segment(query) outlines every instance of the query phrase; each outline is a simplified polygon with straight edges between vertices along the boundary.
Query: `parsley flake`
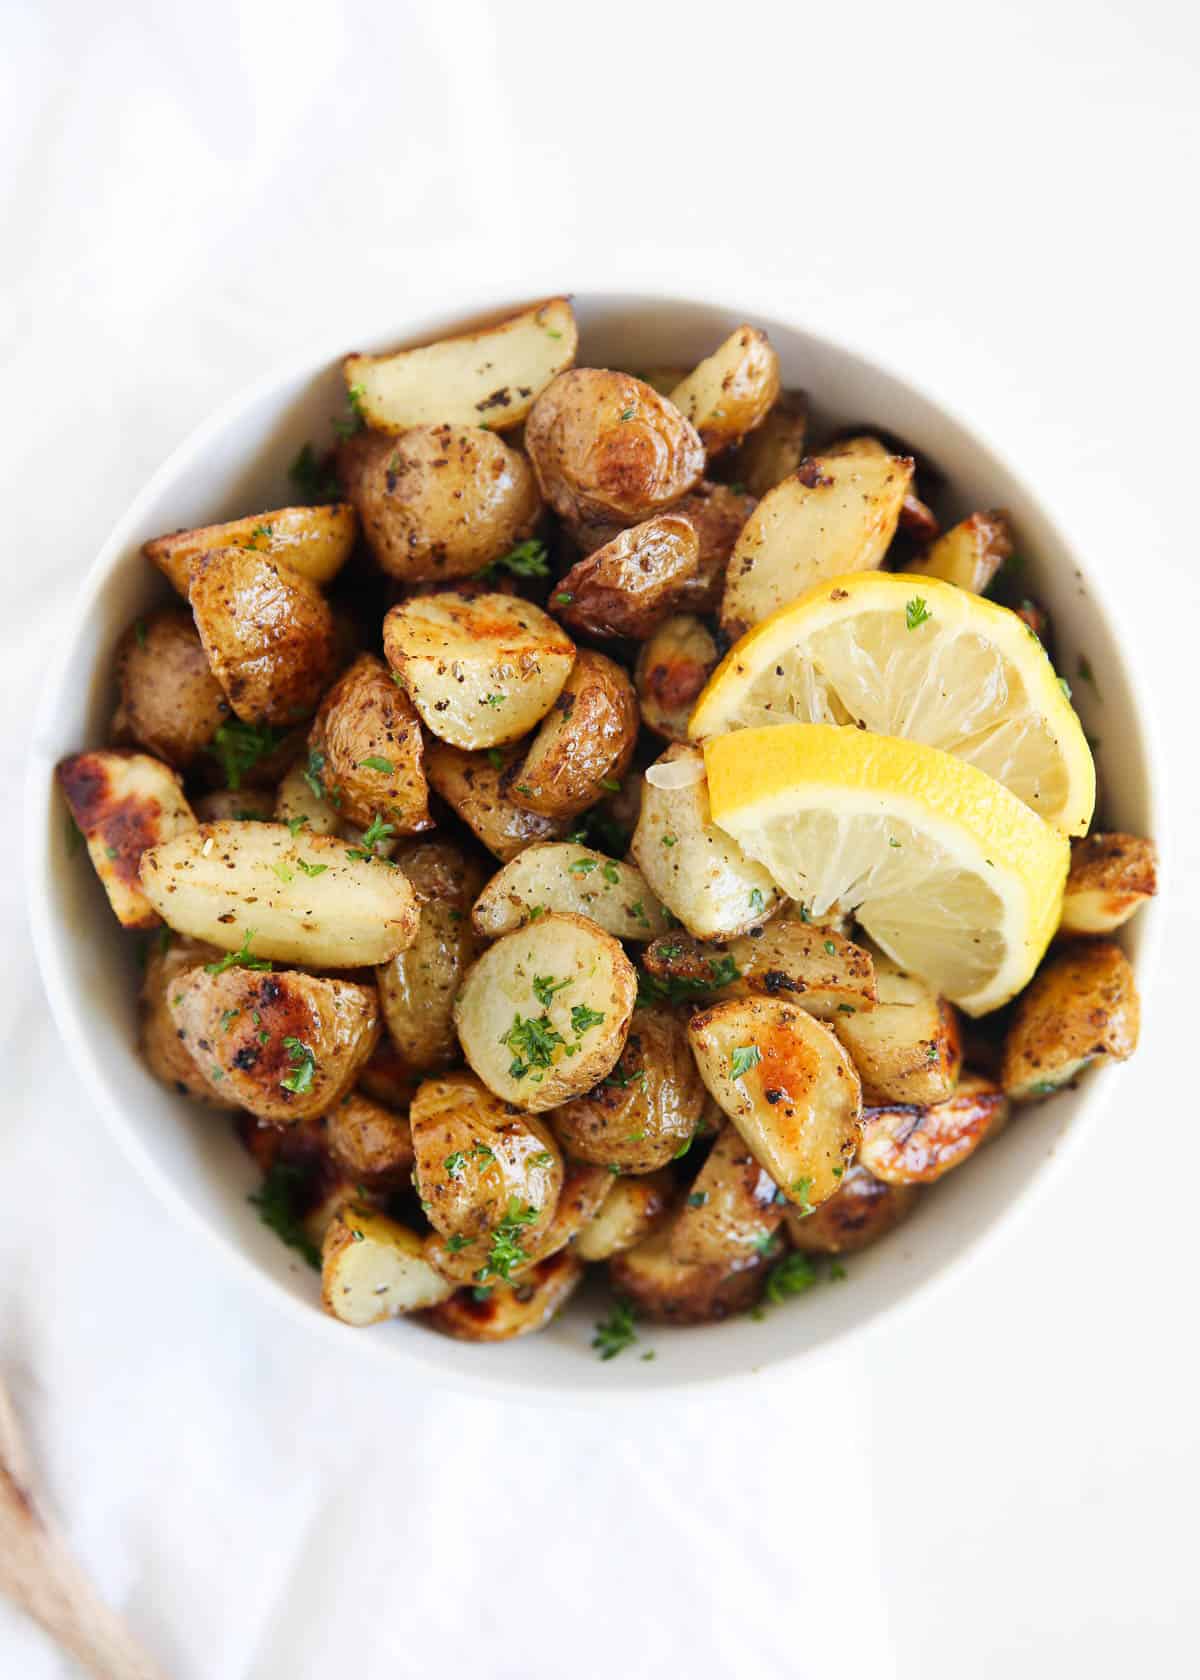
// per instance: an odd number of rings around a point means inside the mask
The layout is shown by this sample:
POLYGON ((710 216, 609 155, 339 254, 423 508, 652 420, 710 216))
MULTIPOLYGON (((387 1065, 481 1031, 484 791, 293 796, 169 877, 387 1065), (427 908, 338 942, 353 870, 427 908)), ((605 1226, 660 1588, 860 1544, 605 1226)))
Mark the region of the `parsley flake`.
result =
POLYGON ((907 631, 913 631, 922 624, 932 618, 926 602, 922 597, 916 596, 907 601, 905 612, 907 631))

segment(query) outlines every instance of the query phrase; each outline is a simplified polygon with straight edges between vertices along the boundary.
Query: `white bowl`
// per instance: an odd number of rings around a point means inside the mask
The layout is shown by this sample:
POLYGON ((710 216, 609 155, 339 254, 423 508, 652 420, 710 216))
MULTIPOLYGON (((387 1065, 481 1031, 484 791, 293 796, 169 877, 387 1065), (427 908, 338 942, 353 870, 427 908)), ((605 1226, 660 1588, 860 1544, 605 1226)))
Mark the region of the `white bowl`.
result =
MULTIPOLYGON (((120 935, 85 856, 69 854, 52 768, 62 755, 103 742, 113 703, 112 651, 123 628, 169 591, 138 553, 141 542, 160 533, 288 503, 287 468, 304 440, 321 438, 345 399, 336 360, 324 355, 258 383, 198 430, 160 469, 105 543, 74 601, 37 719, 27 793, 27 836, 34 938, 53 1014, 97 1104, 153 1194, 336 1351, 414 1368, 449 1386, 499 1389, 541 1399, 607 1397, 765 1372, 801 1360, 869 1325, 956 1271, 1063 1167, 1121 1074, 1101 1069, 1073 1091, 1023 1113, 996 1143, 925 1196, 912 1219, 879 1246, 849 1260, 850 1281, 836 1289, 821 1286, 758 1321, 746 1318, 703 1329, 646 1329, 637 1350, 602 1366, 588 1345, 602 1294, 589 1290, 555 1326, 539 1336, 496 1347, 465 1346, 404 1321, 351 1331, 320 1313, 315 1276, 263 1226, 246 1200, 257 1174, 227 1122, 166 1091, 145 1072, 135 1051, 136 942, 120 935)), ((582 364, 628 366, 695 361, 744 318, 766 328, 781 358, 785 384, 812 392, 820 421, 871 422, 899 434, 936 463, 947 479, 952 512, 1002 505, 1011 513, 1031 590, 1053 615, 1062 670, 1075 673, 1081 652, 1103 676, 1103 714, 1087 684, 1077 684, 1075 699, 1089 732, 1098 733, 1104 826, 1162 835, 1149 735, 1116 635, 1084 567, 1027 485, 970 429, 904 379, 806 329, 755 312, 666 296, 598 293, 578 297, 582 364)), ((336 348, 381 349, 434 336, 464 320, 444 314, 394 320, 383 333, 361 338, 348 322, 336 348)), ((1157 925, 1157 907, 1148 907, 1123 938, 1144 980, 1157 925)), ((476 305, 490 313, 525 300, 493 298, 476 305)))

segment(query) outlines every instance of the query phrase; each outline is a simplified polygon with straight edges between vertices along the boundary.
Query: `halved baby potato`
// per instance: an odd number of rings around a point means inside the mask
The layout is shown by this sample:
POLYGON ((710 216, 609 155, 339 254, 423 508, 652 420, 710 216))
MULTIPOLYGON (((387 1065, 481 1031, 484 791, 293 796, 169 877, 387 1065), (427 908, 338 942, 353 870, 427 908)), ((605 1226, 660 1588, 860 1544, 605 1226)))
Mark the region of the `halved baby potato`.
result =
POLYGON ((906 572, 938 578, 981 596, 988 589, 1000 567, 1013 553, 1012 537, 1005 513, 997 511, 974 513, 937 538, 925 552, 909 562, 905 568, 906 572))
POLYGON ((683 604, 686 586, 698 573, 700 553, 699 534, 691 521, 675 512, 661 513, 625 530, 580 560, 566 573, 552 592, 551 603, 557 615, 574 628, 597 636, 643 638, 683 604))
POLYGON ((687 614, 672 616, 659 625, 640 650, 635 673, 635 684, 643 724, 669 741, 686 743, 688 722, 693 707, 720 658, 716 642, 703 619, 687 614))
POLYGON ((324 761, 321 755, 308 752, 290 767, 277 786, 273 817, 297 833, 302 831, 310 836, 335 834, 341 829, 341 813, 327 794, 323 777, 324 761))
POLYGON ((426 727, 441 740, 470 751, 508 744, 532 730, 552 708, 570 673, 576 648, 557 624, 538 607, 522 599, 495 593, 473 597, 448 592, 412 598, 390 609, 384 621, 383 638, 386 659, 412 699, 426 727))
POLYGON ((383 1190, 404 1188, 408 1183, 414 1160, 412 1133, 408 1119, 357 1089, 346 1094, 326 1114, 325 1143, 335 1163, 354 1182, 383 1190))
POLYGON ((834 931, 785 916, 778 916, 756 932, 721 944, 704 943, 679 932, 666 934, 649 945, 643 960, 648 973, 663 981, 681 981, 705 987, 705 995, 713 1002, 753 995, 777 996, 795 1003, 822 1021, 874 1009, 877 997, 874 964, 869 952, 834 931), (723 974, 730 977, 715 985, 723 974))
POLYGON ((693 1264, 678 1260, 671 1251, 669 1229, 659 1229, 635 1246, 618 1253, 609 1261, 609 1277, 615 1293, 630 1302, 639 1316, 654 1322, 688 1325, 716 1322, 754 1307, 762 1296, 769 1262, 765 1256, 753 1254, 729 1266, 693 1264))
POLYGON ((151 1073, 165 1085, 177 1092, 219 1109, 238 1109, 239 1102, 230 1092, 206 1079, 181 1037, 168 1004, 180 979, 191 971, 221 957, 221 952, 211 945, 172 934, 167 928, 152 937, 146 958, 140 997, 139 1049, 151 1073))
POLYGON ((197 829, 196 819, 183 792, 180 776, 169 766, 146 754, 116 749, 103 749, 71 756, 58 763, 56 774, 74 821, 86 841, 88 853, 118 921, 125 927, 144 928, 158 926, 160 919, 154 894, 147 892, 139 874, 143 857, 149 851, 197 829))
POLYGON ((955 1089, 963 1062, 961 1023, 954 1007, 918 976, 907 973, 875 948, 871 948, 877 998, 876 1009, 849 1014, 839 1010, 830 1017, 836 1033, 850 1054, 863 1083, 864 1101, 870 1104, 906 1103, 927 1106, 944 1101, 955 1089))
POLYGON ((608 1195, 613 1183, 613 1174, 605 1167, 564 1157, 564 1177, 553 1217, 541 1236, 532 1245, 525 1243, 536 1261, 558 1252, 569 1245, 574 1247, 583 1231, 589 1227, 608 1195))
POLYGON ((963 1074, 953 1094, 942 1102, 927 1107, 899 1104, 881 1108, 868 1106, 864 1109, 863 1134, 858 1160, 876 1179, 895 1184, 932 1183, 971 1156, 983 1142, 995 1137, 1007 1121, 1010 1104, 1002 1089, 990 1080, 969 1072, 963 1074))
POLYGON ((769 1173, 762 1167, 735 1126, 725 1124, 669 1228, 668 1244, 673 1257, 687 1263, 728 1265, 752 1254, 770 1254, 786 1205, 769 1173))
POLYGON ((116 654, 121 713, 128 736, 149 753, 178 769, 187 769, 209 746, 219 726, 230 716, 230 704, 212 671, 191 615, 179 608, 164 608, 139 620, 123 635, 116 654))
POLYGON ((841 1177, 855 1157, 861 1135, 861 1092, 859 1078, 850 1059, 829 1028, 791 1004, 762 996, 720 1003, 692 1017, 688 1032, 704 1083, 741 1134, 753 1153, 791 1202, 803 1207, 820 1205, 838 1190, 841 1177))
POLYGON ((454 1285, 442 1277, 424 1257, 421 1239, 414 1231, 377 1211, 352 1204, 343 1207, 330 1222, 322 1246, 322 1305, 329 1314, 350 1325, 363 1326, 436 1306, 452 1294, 454 1285))
POLYGON ((599 1207, 575 1241, 575 1253, 586 1262, 602 1261, 637 1245, 664 1223, 676 1198, 675 1182, 670 1172, 664 1169, 654 1173, 609 1178, 610 1187, 599 1207))
POLYGON ((761 498, 798 470, 804 458, 808 419, 808 402, 806 393, 799 391, 783 392, 761 424, 741 441, 722 465, 753 497, 761 498))
POLYGON ((622 1051, 636 996, 636 972, 617 941, 583 916, 556 912, 498 940, 481 956, 467 974, 456 1000, 455 1021, 466 1060, 493 1093, 528 1112, 543 1112, 592 1087, 611 1072, 622 1051))
POLYGON ((1157 891, 1157 855, 1152 841, 1121 833, 1095 833, 1072 843, 1070 868, 1064 894, 1059 932, 1078 935, 1103 935, 1115 932, 1157 891))
POLYGON ((508 796, 517 806, 554 818, 571 818, 585 811, 621 781, 629 766, 637 742, 638 714, 636 695, 626 671, 602 654, 581 649, 566 681, 522 760, 508 770, 508 796))
POLYGON ((1068 1083, 1094 1062, 1126 1060, 1136 1048, 1140 1025, 1140 1003, 1133 971, 1122 950, 1112 941, 1098 939, 1076 941, 1054 951, 1018 999, 1005 1041, 1002 1077, 1004 1092, 1016 1102, 1040 1098, 1068 1083))
POLYGON ((353 507, 345 502, 326 505, 287 507, 222 523, 165 535, 143 544, 143 555, 158 567, 185 600, 189 597, 192 561, 213 549, 244 548, 263 554, 320 587, 334 579, 352 551, 359 524, 353 507))
POLYGON ((764 333, 743 323, 671 392, 671 400, 696 427, 709 458, 734 444, 764 421, 780 391, 779 358, 764 333))
POLYGON ((503 791, 507 771, 521 759, 522 746, 471 753, 435 740, 427 745, 425 767, 429 784, 483 843, 502 863, 510 861, 534 843, 559 839, 570 826, 569 818, 548 818, 515 805, 503 791))
POLYGON ((584 1267, 569 1249, 562 1249, 534 1264, 509 1282, 459 1290, 427 1315, 430 1326, 439 1333, 468 1342, 498 1342, 542 1330, 559 1312, 584 1277, 584 1267))
POLYGON ((672 514, 686 518, 695 528, 699 544, 697 570, 679 589, 677 610, 707 615, 715 614, 721 602, 729 563, 740 534, 756 505, 756 500, 739 487, 705 480, 673 507, 672 514))
POLYGON ((607 933, 624 940, 647 941, 665 932, 668 920, 639 870, 580 844, 563 842, 530 845, 492 877, 477 900, 471 917, 477 932, 490 939, 510 933, 549 912, 568 912, 590 918, 607 933))
POLYGON ((792 1246, 804 1253, 837 1255, 859 1251, 871 1245, 892 1230, 913 1210, 919 1193, 913 1186, 881 1182, 859 1164, 847 1169, 837 1193, 808 1215, 790 1208, 785 1216, 792 1246))
POLYGON ((415 833, 432 826, 428 808, 428 788, 423 769, 424 741, 417 712, 407 694, 400 689, 381 660, 371 654, 361 654, 326 694, 309 735, 309 753, 321 756, 320 779, 326 804, 332 804, 343 820, 365 828, 380 816, 402 833, 415 833))
POLYGON ((486 876, 478 861, 451 842, 423 841, 408 845, 397 860, 415 892, 421 915, 414 942, 375 973, 387 1032, 409 1067, 422 1072, 447 1065, 456 1059, 458 1047, 453 1021, 453 1003, 464 974, 477 955, 481 946, 471 922, 471 906, 486 876))

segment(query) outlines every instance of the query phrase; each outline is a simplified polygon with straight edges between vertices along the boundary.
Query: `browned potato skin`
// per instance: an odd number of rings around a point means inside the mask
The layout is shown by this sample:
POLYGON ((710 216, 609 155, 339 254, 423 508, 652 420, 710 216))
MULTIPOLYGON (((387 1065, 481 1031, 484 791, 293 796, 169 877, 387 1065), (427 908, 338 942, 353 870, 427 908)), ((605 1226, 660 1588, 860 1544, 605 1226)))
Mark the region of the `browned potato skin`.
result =
POLYGON ((361 654, 328 692, 312 725, 309 748, 326 755, 321 779, 343 818, 365 829, 378 814, 402 833, 416 833, 433 826, 428 807, 428 787, 423 769, 424 741, 417 712, 407 694, 394 682, 382 661, 372 654, 361 654), (366 762, 371 758, 388 761, 393 768, 387 773, 366 762))
POLYGON ((375 989, 347 981, 287 971, 261 973, 236 966, 216 975, 201 966, 180 977, 167 1002, 183 1043, 219 1096, 225 1095, 261 1118, 283 1126, 327 1112, 351 1088, 379 1038, 380 1022, 375 989), (296 1074, 297 1066, 284 1042, 292 1037, 313 1051, 315 1063, 310 1090, 300 1093, 286 1089, 281 1081, 296 1074))
POLYGON ((806 1216, 791 1208, 785 1216, 792 1247, 806 1253, 836 1255, 860 1251, 874 1243, 898 1225, 912 1210, 919 1193, 914 1186, 886 1183, 875 1178, 862 1166, 857 1164, 847 1169, 841 1188, 835 1195, 806 1216))
POLYGON ((887 1002, 887 977, 877 968, 877 1010, 831 1017, 832 1025, 854 1061, 862 1081, 864 1103, 881 1106, 896 1102, 926 1106, 946 1100, 956 1088, 963 1062, 962 1028, 959 1014, 945 998, 937 998, 933 1033, 904 1042, 902 1052, 896 1052, 893 1039, 888 1036, 891 1020, 904 1021, 903 1006, 887 1002))
POLYGON ((364 450, 354 481, 353 498, 361 516, 365 536, 382 570, 403 581, 448 579, 472 575, 532 534, 541 510, 536 481, 527 459, 491 432, 476 426, 417 427, 387 441, 388 448, 364 450))
POLYGON ((316 586, 255 550, 226 548, 205 553, 192 561, 190 598, 198 631, 211 667, 237 715, 246 723, 290 724, 312 712, 335 669, 336 643, 332 613, 316 586))
POLYGON ((724 1126, 669 1229, 668 1246, 673 1257, 686 1263, 726 1265, 770 1250, 771 1240, 783 1220, 784 1204, 770 1175, 761 1167, 733 1125, 724 1126))
POLYGON ((419 1075, 409 1068, 387 1033, 383 1031, 370 1057, 360 1072, 358 1086, 368 1097, 394 1112, 406 1113, 419 1082, 419 1075))
POLYGON ((194 812, 199 823, 257 820, 267 821, 274 820, 275 798, 271 792, 262 788, 244 787, 237 789, 218 789, 203 795, 194 802, 194 812))
POLYGON ((453 1024, 453 1005, 462 977, 483 946, 472 925, 470 910, 487 877, 479 863, 451 842, 426 841, 410 844, 395 859, 412 885, 420 907, 420 920, 413 944, 375 972, 387 1034, 408 1067, 422 1072, 448 1065, 457 1058, 458 1046, 453 1024))
POLYGON ((551 610, 576 630, 603 637, 645 638, 668 616, 682 606, 688 584, 697 575, 700 556, 699 535, 691 520, 672 512, 653 517, 626 530, 577 562, 553 590, 549 603, 551 610))
POLYGON ((638 711, 635 690, 624 670, 602 654, 581 648, 566 683, 524 757, 505 772, 505 794, 516 807, 555 819, 570 819, 595 804, 605 791, 603 782, 621 782, 633 757, 638 731, 638 711))
POLYGON ((675 1181, 667 1169, 655 1173, 636 1176, 606 1176, 610 1187, 596 1212, 576 1239, 575 1248, 580 1258, 588 1262, 605 1260, 641 1242, 664 1222, 676 1197, 675 1181))
POLYGON ((696 426, 709 457, 733 445, 763 422, 780 393, 779 358, 764 333, 744 323, 672 392, 672 400, 696 426), (705 380, 706 365, 719 362, 724 371, 718 385, 713 377, 705 380))
POLYGON ((414 1151, 410 1124, 406 1118, 356 1090, 347 1094, 326 1115, 326 1143, 334 1161, 354 1183, 384 1190, 402 1188, 408 1183, 414 1160, 414 1151))
POLYGON ((429 783, 501 863, 507 862, 527 846, 538 841, 563 839, 569 828, 569 820, 544 817, 515 805, 503 792, 504 774, 519 759, 524 749, 519 745, 505 749, 494 749, 495 762, 490 752, 469 752, 435 740, 428 743, 425 766, 429 783))
POLYGON ((585 1094, 558 1106, 551 1115, 554 1130, 569 1152, 580 1159, 627 1173, 650 1173, 667 1164, 691 1140, 704 1107, 705 1090, 689 1048, 683 1019, 665 1006, 655 1005, 635 1010, 623 1052, 611 1074, 585 1094))
POLYGON ((159 926, 162 920, 141 887, 140 866, 144 852, 196 825, 177 773, 151 756, 114 748, 76 754, 59 762, 56 776, 118 921, 125 927, 150 928, 159 926))
POLYGON ((353 508, 344 502, 319 506, 292 506, 205 527, 178 531, 144 543, 142 554, 162 571, 185 601, 189 595, 191 560, 210 550, 231 547, 246 547, 266 553, 282 564, 295 566, 298 555, 304 575, 319 584, 329 583, 351 552, 359 524, 353 508))
POLYGON ((585 1268, 568 1249, 562 1249, 521 1273, 511 1284, 494 1283, 485 1296, 482 1290, 462 1289, 427 1313, 427 1322, 439 1333, 468 1342, 498 1342, 538 1331, 547 1326, 582 1280, 585 1268))
POLYGON ((635 683, 643 724, 668 741, 687 742, 687 725, 692 708, 720 657, 716 642, 701 618, 686 614, 673 616, 661 623, 640 650, 635 673, 635 683))
MULTIPOLYGON (((937 577, 979 594, 986 591, 1002 565, 1013 554, 1013 541, 1006 514, 999 510, 973 513, 939 538, 935 520, 931 546, 907 565, 906 570, 912 573, 937 577)), ((912 530, 910 503, 913 499, 910 491, 901 514, 901 523, 912 530)))
POLYGON ((177 1025, 169 1009, 169 1000, 180 977, 208 962, 220 960, 222 953, 213 946, 167 932, 153 937, 146 960, 141 992, 139 1048, 147 1065, 156 1078, 179 1093, 218 1109, 237 1109, 238 1101, 204 1078, 189 1050, 179 1037, 177 1025))
POLYGON ((878 1179, 894 1185, 932 1183, 969 1158, 982 1143, 998 1134, 1008 1118, 1009 1102, 998 1084, 970 1072, 963 1074, 953 1095, 939 1104, 923 1108, 911 1105, 865 1108, 858 1162, 878 1179))
POLYGON ((669 507, 701 480, 705 459, 703 444, 694 428, 670 402, 634 376, 602 369, 576 368, 557 376, 539 397, 526 422, 525 443, 545 501, 562 518, 574 524, 610 520, 633 524, 669 507))
POLYGON ((808 400, 805 392, 783 392, 762 423, 725 456, 722 465, 729 473, 733 482, 743 484, 752 497, 760 498, 796 471, 804 460, 808 418, 808 400))
POLYGON ((698 569, 684 584, 679 592, 678 610, 707 615, 717 612, 724 590, 725 576, 733 549, 742 528, 757 504, 757 499, 726 484, 704 481, 672 509, 673 514, 685 517, 694 525, 699 541, 698 569))
POLYGON ((1143 902, 1157 894, 1157 858, 1153 842, 1123 833, 1094 833, 1086 838, 1072 841, 1071 864, 1064 895, 1060 932, 1078 934, 1110 934, 1126 922, 1143 902))
POLYGON ((686 981, 705 985, 704 999, 714 1002, 752 995, 777 996, 796 1003, 821 1020, 873 1009, 876 999, 874 965, 869 952, 834 931, 780 915, 768 923, 754 936, 747 935, 722 943, 708 943, 676 930, 650 943, 642 959, 647 972, 661 980, 686 981), (731 957, 740 977, 724 986, 712 987, 712 979, 724 958, 731 957))
POLYGON ((178 769, 186 769, 210 743, 217 728, 231 714, 228 701, 211 670, 191 615, 179 608, 165 608, 132 625, 119 642, 116 659, 121 713, 128 736, 147 751, 178 769))
MULTIPOLYGON (((531 1247, 528 1242, 522 1242, 535 1261, 544 1259, 568 1246, 572 1245, 596 1215, 612 1188, 613 1176, 607 1168, 564 1157, 564 1177, 553 1218, 540 1239, 531 1247)), ((519 1268, 513 1275, 521 1275, 525 1268, 519 1268)))
POLYGON ((734 1266, 686 1264, 674 1258, 669 1248, 669 1230, 661 1229, 639 1244, 609 1260, 609 1274, 614 1293, 629 1300, 640 1317, 659 1323, 695 1325, 719 1321, 752 1308, 761 1299, 769 1263, 766 1257, 755 1255, 734 1266))
POLYGON ((1112 941, 1098 939, 1076 941, 1054 951, 1017 1002, 1005 1043, 1002 1082, 1006 1094, 1019 1101, 1047 1095, 1095 1060, 1126 1060, 1137 1046, 1140 1024, 1140 1004, 1133 970, 1121 949, 1112 941))

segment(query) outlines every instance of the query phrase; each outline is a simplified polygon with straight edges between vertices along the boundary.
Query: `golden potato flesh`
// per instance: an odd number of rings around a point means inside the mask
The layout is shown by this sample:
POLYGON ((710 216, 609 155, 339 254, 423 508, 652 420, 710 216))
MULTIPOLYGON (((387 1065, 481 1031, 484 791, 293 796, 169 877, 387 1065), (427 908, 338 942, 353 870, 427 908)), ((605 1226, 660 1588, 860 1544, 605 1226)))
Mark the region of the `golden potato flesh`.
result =
POLYGON ((180 1035, 168 1003, 181 976, 220 958, 222 953, 211 945, 179 936, 164 928, 152 936, 146 959, 141 990, 139 1047, 144 1060, 156 1079, 177 1092, 219 1109, 237 1109, 239 1101, 219 1084, 214 1086, 203 1074, 180 1035))
POLYGON ((634 1176, 609 1177, 610 1187, 600 1206, 575 1241, 575 1253, 584 1261, 597 1263, 640 1243, 665 1221, 676 1198, 675 1184, 670 1172, 664 1169, 659 1172, 634 1176))
POLYGON ((483 844, 504 864, 535 843, 562 838, 570 825, 570 819, 545 817, 516 806, 504 792, 505 772, 522 757, 521 746, 471 753, 435 740, 428 744, 425 766, 430 785, 483 844))
POLYGON ((1013 553, 1013 543, 1006 517, 1002 512, 974 513, 942 535, 921 555, 912 560, 905 568, 908 572, 935 577, 981 595, 988 589, 1000 567, 1013 553))
POLYGON ((424 1071, 445 1066, 457 1058, 458 1046, 453 1021, 454 1001, 464 974, 479 953, 481 943, 471 922, 471 908, 485 877, 482 867, 453 843, 430 841, 409 844, 396 860, 412 886, 421 912, 414 942, 375 972, 387 1032, 409 1068, 424 1071))
POLYGON ((727 455, 723 464, 735 483, 740 483, 751 496, 761 498, 786 478, 798 470, 804 458, 808 416, 808 401, 804 391, 784 392, 761 424, 727 455))
POLYGON ((752 995, 776 996, 796 1004, 821 1020, 833 1020, 873 1009, 876 1003, 875 969, 870 953, 835 931, 780 915, 752 934, 718 944, 704 943, 676 930, 657 939, 648 947, 643 960, 647 972, 661 982, 682 984, 712 1002, 752 995))
POLYGON ((561 1250, 530 1268, 513 1281, 460 1290, 430 1311, 427 1322, 439 1333, 469 1342, 498 1342, 541 1330, 556 1316, 582 1280, 584 1268, 569 1250, 561 1250))
POLYGON ((178 774, 162 762, 145 754, 111 749, 78 754, 61 761, 55 773, 74 822, 86 841, 88 854, 120 924, 131 928, 157 927, 160 917, 153 894, 146 891, 140 874, 143 857, 159 845, 196 828, 196 820, 185 797, 178 774))
POLYGON ((728 565, 740 534, 756 505, 755 498, 730 485, 705 481, 671 509, 673 514, 686 518, 695 528, 699 543, 698 565, 695 573, 685 581, 678 595, 678 610, 710 615, 716 612, 721 602, 728 565))
POLYGON ((273 821, 276 800, 270 791, 258 788, 213 790, 194 801, 193 809, 198 821, 204 823, 231 821, 273 821))
POLYGON ((634 679, 643 724, 669 741, 686 742, 688 722, 693 707, 719 659, 716 642, 702 619, 687 614, 672 616, 659 625, 640 650, 634 679))
POLYGON ((344 672, 325 697, 309 735, 309 750, 321 756, 320 776, 326 802, 332 804, 343 820, 366 828, 378 817, 402 833, 415 833, 432 826, 428 808, 428 788, 423 769, 424 742, 416 709, 380 659, 364 653, 344 672))
POLYGON ((874 1104, 903 1103, 930 1106, 950 1097, 957 1083, 963 1060, 961 1024, 953 1006, 922 979, 901 970, 891 959, 872 948, 877 1003, 873 1011, 837 1012, 829 1018, 856 1067, 863 1083, 864 1100, 874 1104))
POLYGON ((354 510, 347 502, 320 506, 297 506, 278 509, 220 524, 166 535, 143 545, 143 554, 166 575, 183 599, 189 598, 191 561, 214 549, 247 548, 263 554, 320 587, 332 581, 352 551, 359 524, 354 510))
POLYGON ((431 1308, 449 1297, 454 1287, 425 1260, 421 1238, 415 1232, 373 1209, 350 1203, 340 1209, 327 1228, 322 1247, 322 1304, 327 1313, 352 1326, 366 1326, 394 1316, 431 1308))
POLYGON ((384 572, 403 581, 451 579, 473 575, 532 535, 541 508, 534 475, 526 458, 489 432, 477 427, 441 425, 408 430, 385 450, 371 450, 355 483, 355 498, 368 544, 384 572))
POLYGON ((675 406, 633 375, 598 369, 574 369, 558 376, 538 398, 526 423, 525 444, 545 500, 560 517, 574 524, 610 520, 631 524, 665 510, 701 480, 705 462, 704 447, 696 430, 675 406))
POLYGON ((674 1258, 688 1263, 730 1265, 750 1255, 773 1253, 773 1239, 782 1221, 785 1203, 770 1175, 763 1169, 734 1125, 724 1126, 669 1228, 669 1247, 674 1258))
POLYGON ((186 769, 209 746, 218 727, 230 716, 229 702, 212 672, 191 616, 180 608, 166 608, 137 621, 122 639, 117 651, 117 674, 121 707, 128 734, 146 751, 178 769, 186 769))
POLYGON ((1098 939, 1076 941, 1054 951, 1018 999, 1005 1041, 1002 1084, 1007 1095, 1018 1102, 1042 1097, 1069 1082, 1093 1062, 1126 1060, 1136 1048, 1140 1026, 1140 1004, 1133 970, 1121 949, 1110 941, 1098 939))
POLYGON ((667 917, 637 869, 577 843, 547 843, 528 846, 490 879, 473 908, 472 919, 479 933, 492 939, 516 930, 550 911, 575 913, 593 919, 604 931, 624 940, 646 941, 666 932, 667 917))
POLYGON ((663 619, 683 605, 686 584, 697 575, 700 552, 698 532, 691 521, 673 512, 658 515, 624 531, 576 563, 553 590, 550 603, 557 615, 577 630, 604 637, 646 638, 663 619))
POLYGON ((336 1164, 354 1181, 383 1189, 400 1189, 407 1185, 414 1161, 411 1127, 407 1118, 365 1095, 358 1089, 345 1095, 326 1115, 325 1143, 336 1164))
POLYGON ((997 1084, 976 1074, 964 1073, 952 1095, 940 1103, 924 1108, 907 1105, 865 1108, 858 1160, 874 1177, 888 1183, 913 1184, 933 1182, 970 1157, 982 1143, 998 1134, 1008 1119, 1009 1101, 997 1084))
POLYGON ((624 670, 602 654, 581 649, 566 681, 523 759, 508 770, 507 796, 518 806, 553 818, 571 818, 587 810, 623 779, 632 758, 638 734, 638 708, 633 686, 624 670))
POLYGON ((780 384, 778 358, 764 333, 743 323, 708 357, 703 360, 671 393, 671 400, 695 426, 710 457, 738 442, 742 436, 763 422, 779 394, 780 384))
POLYGON ((839 1191, 808 1215, 790 1208, 786 1215, 788 1233, 793 1247, 805 1253, 835 1255, 860 1251, 886 1235, 912 1211, 919 1193, 914 1186, 886 1183, 875 1178, 863 1167, 856 1164, 846 1170, 839 1191))
POLYGON ((335 668, 336 644, 332 612, 315 585, 258 551, 227 547, 206 552, 192 561, 190 598, 196 624, 211 668, 238 717, 247 723, 282 725, 296 722, 313 711, 335 668))
POLYGON ((1071 863, 1064 894, 1060 932, 1079 935, 1108 935, 1126 922, 1141 905, 1157 892, 1157 855, 1152 841, 1121 833, 1097 833, 1072 842, 1071 863))
POLYGON ((754 1307, 762 1296, 769 1264, 767 1257, 754 1254, 730 1266, 693 1264, 680 1261, 671 1253, 669 1229, 660 1229, 636 1246, 615 1255, 609 1262, 609 1275, 614 1292, 632 1305, 638 1316, 654 1322, 693 1325, 719 1321, 754 1307))

